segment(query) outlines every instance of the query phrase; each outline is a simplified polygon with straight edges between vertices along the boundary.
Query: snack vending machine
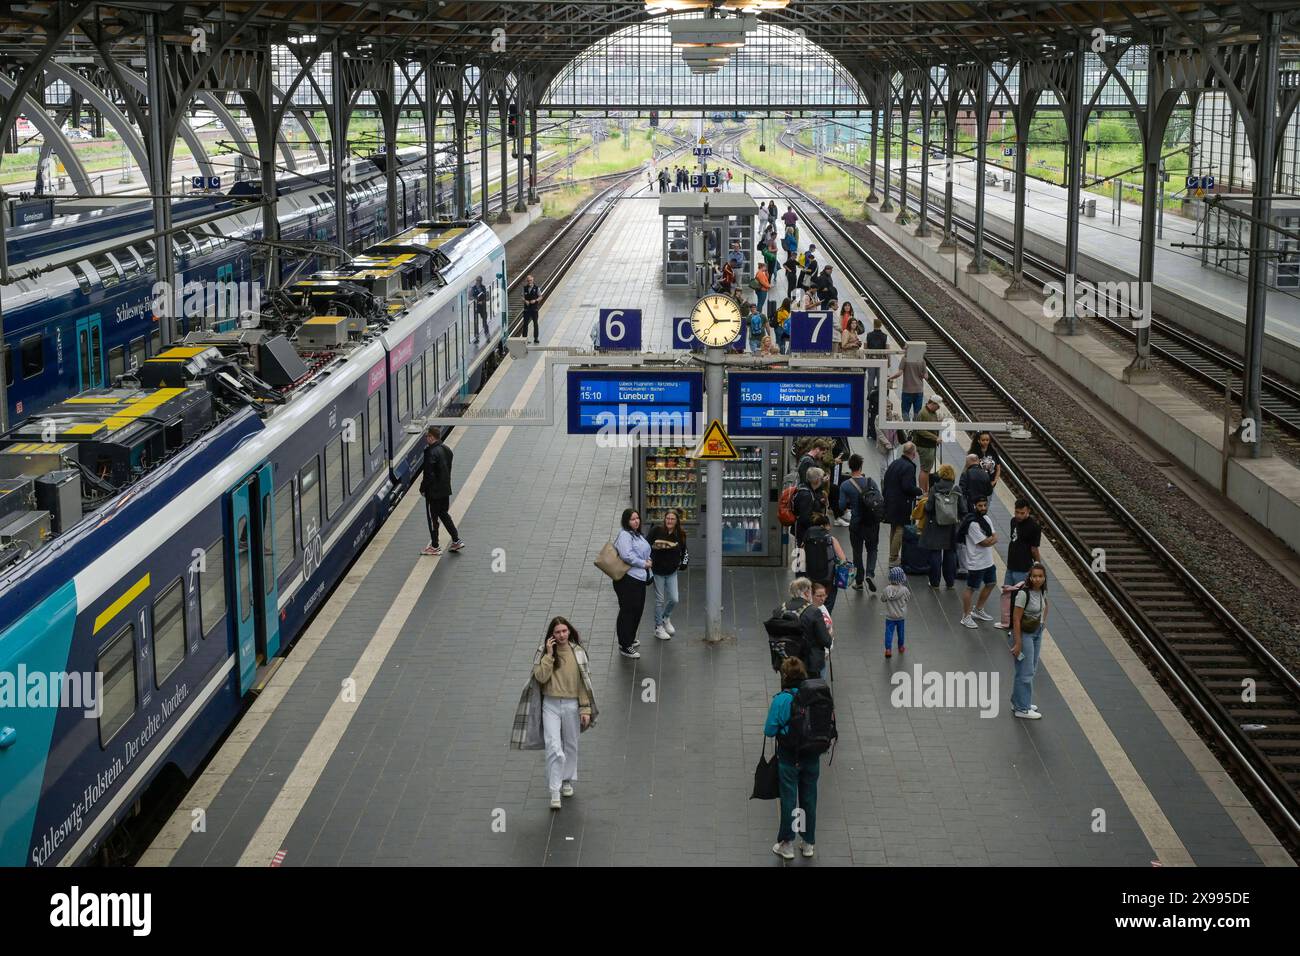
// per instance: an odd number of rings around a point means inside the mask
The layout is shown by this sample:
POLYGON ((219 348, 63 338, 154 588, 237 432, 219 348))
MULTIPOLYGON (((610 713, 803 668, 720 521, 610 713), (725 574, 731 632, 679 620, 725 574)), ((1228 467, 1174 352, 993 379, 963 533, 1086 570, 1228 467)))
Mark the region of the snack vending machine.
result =
MULTIPOLYGON (((777 501, 782 484, 782 441, 735 442, 740 459, 723 463, 722 551, 725 565, 782 565, 782 529, 777 518, 777 501)), ((693 448, 651 446, 640 448, 635 463, 633 498, 647 529, 661 522, 667 508, 680 508, 694 564, 703 557, 707 464, 692 457, 693 448)))

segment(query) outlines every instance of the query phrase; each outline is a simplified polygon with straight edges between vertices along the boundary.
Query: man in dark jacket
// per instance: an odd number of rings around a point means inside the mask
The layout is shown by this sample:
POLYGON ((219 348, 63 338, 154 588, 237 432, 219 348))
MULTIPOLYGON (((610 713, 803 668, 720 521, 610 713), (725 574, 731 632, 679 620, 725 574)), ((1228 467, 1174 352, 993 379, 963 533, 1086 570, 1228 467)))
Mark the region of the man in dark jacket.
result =
POLYGON ((534 276, 530 274, 526 277, 525 284, 522 291, 524 307, 523 312, 523 336, 527 339, 529 324, 532 323, 534 343, 539 343, 539 314, 541 293, 539 285, 535 281, 534 276))
POLYGON ((420 490, 426 501, 426 515, 430 530, 431 544, 422 550, 422 555, 439 556, 444 552, 439 543, 439 520, 453 539, 449 549, 455 553, 465 547, 449 513, 449 504, 452 491, 451 482, 451 473, 453 454, 443 443, 440 427, 431 425, 427 428, 425 436, 426 443, 423 454, 423 473, 420 490))
POLYGON ((806 478, 801 481, 794 496, 792 504, 796 519, 794 530, 796 544, 802 547, 806 535, 812 524, 813 514, 823 513, 827 506, 825 484, 825 474, 820 467, 809 467, 804 471, 806 478))
POLYGON ((966 466, 959 480, 960 488, 965 499, 968 503, 982 498, 989 499, 992 495, 992 484, 990 476, 980 463, 978 456, 971 454, 966 457, 966 466))
POLYGON ((838 299, 838 293, 833 281, 832 272, 833 266, 826 265, 814 281, 814 286, 817 291, 821 306, 825 309, 831 301, 838 299))
POLYGON ((899 565, 904 527, 910 522, 914 500, 922 494, 916 480, 916 463, 918 455, 915 445, 908 441, 901 447, 902 456, 891 464, 884 475, 882 491, 885 508, 885 521, 891 526, 890 543, 890 567, 899 565))
POLYGON ((489 294, 481 275, 476 278, 469 292, 474 314, 474 329, 472 343, 477 345, 480 339, 480 323, 482 327, 482 334, 485 339, 488 335, 489 331, 487 311, 489 294))
POLYGON ((877 589, 873 579, 878 551, 879 521, 869 505, 869 500, 880 494, 874 480, 862 474, 863 460, 862 455, 852 454, 849 458, 850 475, 841 483, 840 501, 852 515, 850 523, 850 538, 853 560, 857 573, 854 589, 860 591, 867 585, 874 594, 877 589), (863 556, 864 546, 866 550, 866 562, 863 556))
POLYGON ((787 601, 784 606, 789 610, 798 613, 803 641, 807 649, 807 658, 804 662, 810 677, 817 677, 825 667, 826 651, 831 646, 832 638, 820 606, 812 602, 814 584, 807 577, 798 577, 791 583, 791 591, 799 596, 787 601))
POLYGON ((808 444, 798 462, 797 467, 800 484, 807 484, 807 473, 810 468, 817 467, 822 467, 823 457, 825 448, 818 440, 814 439, 808 444))

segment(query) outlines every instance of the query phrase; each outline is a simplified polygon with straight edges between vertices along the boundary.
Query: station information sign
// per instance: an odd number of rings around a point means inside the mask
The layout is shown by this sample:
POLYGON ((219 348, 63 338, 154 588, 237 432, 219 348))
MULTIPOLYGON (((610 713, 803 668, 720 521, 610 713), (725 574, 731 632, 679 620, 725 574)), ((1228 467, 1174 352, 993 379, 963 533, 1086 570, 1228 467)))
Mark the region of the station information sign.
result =
POLYGON ((679 431, 685 434, 694 434, 696 424, 703 412, 703 371, 676 371, 571 369, 567 372, 568 434, 629 433, 635 430, 679 431))
POLYGON ((864 432, 864 377, 862 373, 733 372, 729 373, 728 394, 728 434, 735 437, 770 437, 807 434, 834 436, 861 436, 864 432))

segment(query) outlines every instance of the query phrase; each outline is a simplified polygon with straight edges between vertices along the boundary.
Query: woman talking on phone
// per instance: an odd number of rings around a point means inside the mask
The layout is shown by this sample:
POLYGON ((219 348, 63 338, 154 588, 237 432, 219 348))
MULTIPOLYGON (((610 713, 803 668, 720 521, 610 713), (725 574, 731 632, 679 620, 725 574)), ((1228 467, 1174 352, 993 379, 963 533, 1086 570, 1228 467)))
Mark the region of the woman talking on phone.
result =
POLYGON ((544 641, 536 653, 529 683, 522 696, 516 714, 511 744, 515 749, 545 749, 547 782, 551 809, 558 810, 562 805, 562 796, 573 796, 578 766, 579 735, 594 724, 597 714, 587 656, 577 631, 565 618, 557 616, 549 623, 544 641))

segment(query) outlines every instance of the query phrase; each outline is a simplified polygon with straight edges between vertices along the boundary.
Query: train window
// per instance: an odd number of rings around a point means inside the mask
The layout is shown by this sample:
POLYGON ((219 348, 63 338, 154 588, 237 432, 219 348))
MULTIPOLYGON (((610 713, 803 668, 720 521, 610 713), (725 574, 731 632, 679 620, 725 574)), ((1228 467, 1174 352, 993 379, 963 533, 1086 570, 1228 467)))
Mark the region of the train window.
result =
POLYGON ((124 373, 126 369, 125 346, 117 346, 109 350, 108 357, 108 365, 109 377, 113 378, 124 373))
POLYGON ((260 538, 262 544, 263 580, 265 593, 270 594, 276 586, 274 555, 274 526, 271 496, 262 497, 261 533, 260 538))
POLYGON ((353 421, 354 427, 353 440, 347 443, 348 470, 348 494, 354 494, 363 483, 364 473, 363 431, 364 423, 362 416, 358 415, 353 421))
POLYGON ((107 288, 117 285, 121 278, 118 269, 107 256, 103 254, 90 258, 89 264, 97 271, 102 287, 107 288))
POLYGON ((13 352, 0 339, 0 355, 3 359, 4 371, 4 378, 6 387, 12 387, 14 382, 13 365, 13 352))
POLYGON ((437 357, 436 344, 432 344, 426 351, 424 367, 426 404, 430 403, 437 394, 437 357))
POLYGON ((44 356, 43 351, 43 335, 37 334, 23 339, 20 344, 22 374, 24 379, 40 375, 43 371, 44 356))
POLYGON ((412 370, 412 400, 415 408, 422 409, 427 405, 428 398, 424 383, 425 377, 425 358, 422 352, 418 359, 418 363, 413 363, 412 370))
POLYGON ((319 456, 313 456, 300 471, 299 475, 301 526, 305 545, 319 532, 322 524, 321 514, 320 473, 319 456))
POLYGON ((156 329, 149 334, 149 354, 156 355, 161 351, 161 334, 160 330, 156 329))
POLYGON ((186 651, 186 643, 183 582, 178 579, 154 602, 152 610, 152 631, 155 685, 160 688, 184 659, 186 651))
POLYGON ((399 421, 408 417, 410 409, 409 395, 410 383, 410 368, 408 364, 397 370, 396 381, 397 403, 397 417, 399 421))
POLYGON ((89 294, 92 288, 91 283, 85 271, 80 264, 73 263, 70 267, 80 289, 83 294, 89 294))
POLYGON ((91 367, 93 371, 93 379, 98 379, 101 374, 102 364, 102 332, 99 322, 95 321, 90 328, 91 350, 91 367))
POLYGON ((83 327, 78 329, 79 382, 85 387, 91 386, 89 357, 90 355, 88 328, 83 327))
POLYGON ((217 623, 226 613, 226 598, 224 576, 224 542, 219 538, 207 548, 204 560, 204 569, 201 573, 200 587, 201 631, 205 637, 214 629, 217 623))
POLYGON ((381 392, 377 391, 369 397, 367 417, 368 421, 367 453, 373 453, 378 449, 382 439, 381 392))
POLYGON ((276 553, 280 556, 280 568, 287 567, 292 561, 296 553, 295 518, 293 508, 293 484, 291 480, 284 483, 275 493, 274 511, 276 519, 276 524, 274 540, 276 553))
POLYGON ((128 624, 114 637, 99 655, 96 669, 97 673, 103 675, 103 685, 100 692, 101 714, 99 720, 99 727, 101 747, 105 746, 113 737, 133 716, 136 708, 137 678, 135 669, 134 624, 128 624))
POLYGON ((156 256, 154 243, 150 241, 138 247, 134 247, 141 260, 143 270, 147 272, 153 271, 156 265, 156 256))
POLYGON ((142 365, 146 358, 146 338, 142 336, 135 339, 130 342, 131 363, 134 368, 138 368, 142 365))
POLYGON ((247 517, 240 517, 237 527, 237 571, 239 594, 240 621, 247 621, 252 613, 252 577, 249 528, 247 517))
POLYGON ((335 517, 344 499, 344 458, 342 436, 339 435, 330 440, 325 447, 325 492, 326 516, 331 519, 335 517))

